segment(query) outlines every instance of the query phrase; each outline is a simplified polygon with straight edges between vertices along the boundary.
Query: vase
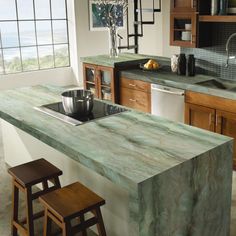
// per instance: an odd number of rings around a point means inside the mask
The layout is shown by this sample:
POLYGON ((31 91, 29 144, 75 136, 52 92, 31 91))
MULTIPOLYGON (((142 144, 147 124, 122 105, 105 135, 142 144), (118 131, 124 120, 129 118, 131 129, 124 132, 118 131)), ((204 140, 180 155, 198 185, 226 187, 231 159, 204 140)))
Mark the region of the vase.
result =
POLYGON ((219 0, 219 15, 227 15, 228 7, 228 0, 219 0))
POLYGON ((115 26, 111 26, 113 27, 109 27, 109 51, 110 57, 118 57, 118 53, 117 38, 117 27, 115 26))

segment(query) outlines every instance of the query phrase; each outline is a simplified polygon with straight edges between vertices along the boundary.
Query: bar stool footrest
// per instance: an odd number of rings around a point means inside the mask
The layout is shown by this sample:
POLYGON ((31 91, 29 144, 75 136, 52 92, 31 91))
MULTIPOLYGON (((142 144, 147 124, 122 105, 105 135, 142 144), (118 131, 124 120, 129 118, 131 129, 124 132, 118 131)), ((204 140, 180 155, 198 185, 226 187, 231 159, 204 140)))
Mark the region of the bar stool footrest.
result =
POLYGON ((82 231, 83 230, 84 230, 98 223, 98 219, 95 217, 93 217, 89 219, 78 225, 72 227, 71 232, 72 230, 72 234, 74 234, 82 231))
MULTIPOLYGON (((44 216, 44 211, 41 211, 36 213, 32 216, 33 218, 33 220, 40 218, 44 216)), ((27 222, 27 218, 25 217, 19 222, 22 224, 26 224, 27 222)))
POLYGON ((13 221, 12 224, 20 233, 26 236, 28 235, 28 231, 21 222, 13 221))

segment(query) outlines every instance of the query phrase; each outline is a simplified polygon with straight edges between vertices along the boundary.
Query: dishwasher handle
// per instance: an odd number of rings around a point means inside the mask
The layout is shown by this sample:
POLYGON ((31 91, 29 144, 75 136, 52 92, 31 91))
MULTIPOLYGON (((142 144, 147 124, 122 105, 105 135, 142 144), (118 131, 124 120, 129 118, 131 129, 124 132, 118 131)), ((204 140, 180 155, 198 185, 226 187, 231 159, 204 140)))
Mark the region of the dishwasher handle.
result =
POLYGON ((165 88, 167 87, 159 88, 152 86, 152 90, 155 91, 166 93, 174 95, 183 96, 185 95, 185 91, 183 90, 182 92, 181 90, 177 91, 172 91, 171 88, 165 88))

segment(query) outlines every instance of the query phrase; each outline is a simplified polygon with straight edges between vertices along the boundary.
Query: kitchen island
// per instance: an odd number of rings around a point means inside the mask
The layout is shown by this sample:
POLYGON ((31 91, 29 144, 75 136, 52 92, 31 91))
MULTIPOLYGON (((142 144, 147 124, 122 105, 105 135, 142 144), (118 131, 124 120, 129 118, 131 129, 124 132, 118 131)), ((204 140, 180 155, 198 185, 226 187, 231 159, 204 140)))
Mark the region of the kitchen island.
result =
POLYGON ((107 200, 103 210, 105 224, 108 236, 165 236, 170 235, 213 236, 227 236, 229 232, 232 179, 232 148, 233 140, 230 138, 164 119, 140 112, 130 111, 91 122, 75 127, 35 110, 34 107, 60 101, 60 94, 63 88, 48 86, 36 86, 0 92, 0 117, 2 118, 5 159, 8 164, 15 165, 25 161, 24 156, 33 159, 44 157, 63 170, 62 184, 66 184, 78 179, 107 200))

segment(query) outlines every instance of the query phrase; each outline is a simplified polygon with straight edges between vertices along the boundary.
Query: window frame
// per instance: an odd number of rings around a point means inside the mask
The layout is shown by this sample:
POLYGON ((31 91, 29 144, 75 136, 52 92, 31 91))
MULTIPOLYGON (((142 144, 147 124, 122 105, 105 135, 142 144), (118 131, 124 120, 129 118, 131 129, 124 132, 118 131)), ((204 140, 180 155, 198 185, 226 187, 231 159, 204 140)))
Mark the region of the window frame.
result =
POLYGON ((18 0, 14 0, 15 4, 16 15, 16 19, 0 20, 0 23, 9 22, 15 22, 17 27, 18 46, 4 47, 3 48, 3 44, 1 30, 0 28, 0 63, 2 63, 2 71, 0 70, 0 76, 11 74, 16 74, 21 73, 38 71, 45 70, 50 70, 60 68, 70 67, 71 63, 70 54, 69 28, 68 25, 68 11, 67 0, 63 0, 65 4, 65 18, 53 18, 52 9, 52 0, 48 0, 50 8, 50 18, 42 18, 36 19, 36 15, 35 0, 32 0, 33 6, 33 19, 19 19, 18 8, 18 0), (21 69, 20 71, 6 72, 7 68, 6 70, 4 55, 4 49, 19 49, 20 58, 20 65, 21 69), (20 29, 20 22, 33 22, 34 26, 35 45, 21 46, 20 29), (42 22, 44 21, 50 21, 50 25, 52 42, 51 44, 38 44, 37 22, 42 22), (32 47, 36 48, 37 56, 36 61, 37 59, 37 69, 25 70, 23 66, 24 62, 22 54, 22 48, 28 48, 32 47), (40 68, 40 59, 39 47, 50 46, 52 47, 53 67, 47 68, 40 68), (66 25, 67 41, 64 43, 54 43, 54 30, 53 23, 58 21, 65 21, 66 25), (68 54, 68 65, 60 66, 56 66, 56 56, 55 47, 62 45, 66 45, 68 54))

